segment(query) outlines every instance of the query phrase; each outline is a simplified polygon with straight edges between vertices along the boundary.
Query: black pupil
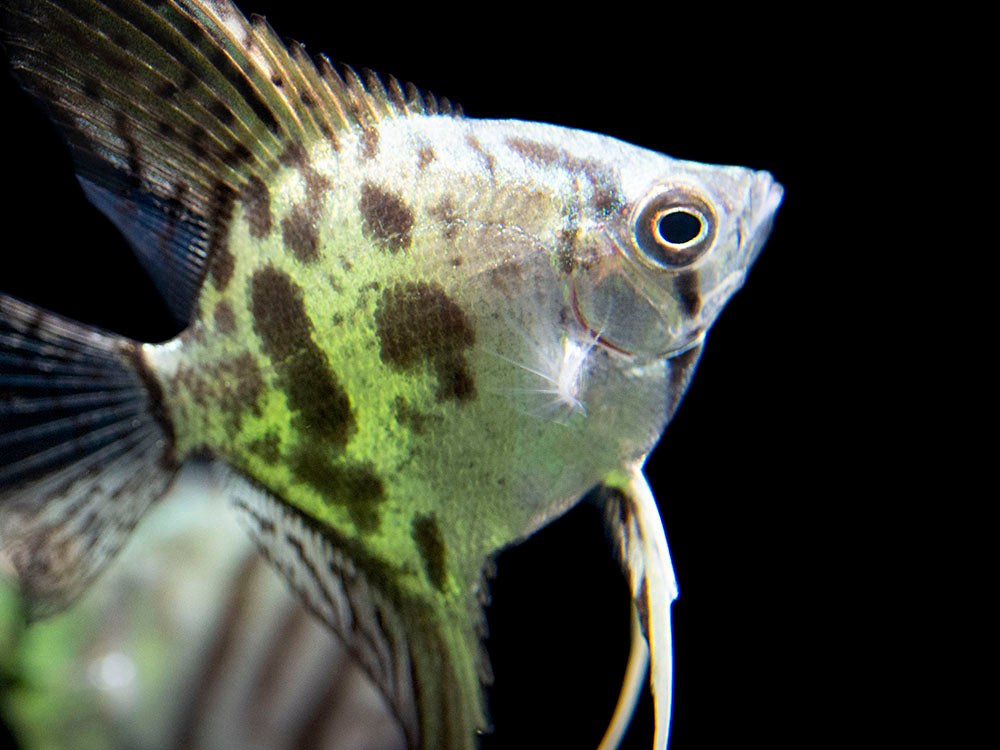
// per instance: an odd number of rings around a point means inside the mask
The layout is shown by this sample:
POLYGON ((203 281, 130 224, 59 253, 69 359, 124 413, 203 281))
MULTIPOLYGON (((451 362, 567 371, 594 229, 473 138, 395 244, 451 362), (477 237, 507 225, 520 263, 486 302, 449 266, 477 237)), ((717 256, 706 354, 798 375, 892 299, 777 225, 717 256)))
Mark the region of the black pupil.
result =
POLYGON ((683 211, 674 211, 660 217, 658 228, 660 236, 668 243, 679 245, 689 242, 697 237, 701 231, 701 219, 696 215, 683 211))

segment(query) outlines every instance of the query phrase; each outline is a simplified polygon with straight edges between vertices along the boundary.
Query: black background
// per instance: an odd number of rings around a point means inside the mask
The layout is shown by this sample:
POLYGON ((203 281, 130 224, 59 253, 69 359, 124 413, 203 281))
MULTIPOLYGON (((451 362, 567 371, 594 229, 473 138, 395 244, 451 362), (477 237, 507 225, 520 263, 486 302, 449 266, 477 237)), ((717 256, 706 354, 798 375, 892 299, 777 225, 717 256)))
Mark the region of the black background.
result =
MULTIPOLYGON (((367 8, 317 10, 311 3, 252 1, 243 10, 264 12, 280 34, 303 41, 311 52, 407 80, 463 105, 468 116, 536 120, 605 133, 680 158, 769 169, 787 189, 772 238, 739 292, 713 328, 692 387, 646 468, 664 520, 682 595, 673 608, 675 660, 672 750, 726 747, 753 740, 775 747, 816 746, 827 686, 839 669, 831 655, 839 646, 830 623, 832 600, 828 538, 833 517, 852 509, 833 505, 825 496, 839 469, 828 460, 835 399, 826 380, 826 366, 850 374, 852 363, 824 358, 831 337, 823 293, 831 272, 821 196, 829 174, 839 169, 830 141, 844 131, 836 105, 844 73, 812 41, 792 41, 766 18, 722 19, 709 9, 691 20, 669 10, 640 12, 607 4, 585 13, 577 6, 556 12, 496 5, 440 12, 367 8)), ((617 691, 627 645, 627 593, 604 546, 599 518, 580 508, 500 559, 490 612, 490 650, 498 680, 491 696, 496 731, 485 747, 594 747, 617 691)), ((5 76, 2 82, 4 149, 3 247, 0 289, 77 318, 145 340, 161 340, 174 332, 155 292, 109 224, 84 202, 61 144, 42 116, 5 76)), ((652 730, 651 706, 646 698, 624 747, 649 748, 652 730)))

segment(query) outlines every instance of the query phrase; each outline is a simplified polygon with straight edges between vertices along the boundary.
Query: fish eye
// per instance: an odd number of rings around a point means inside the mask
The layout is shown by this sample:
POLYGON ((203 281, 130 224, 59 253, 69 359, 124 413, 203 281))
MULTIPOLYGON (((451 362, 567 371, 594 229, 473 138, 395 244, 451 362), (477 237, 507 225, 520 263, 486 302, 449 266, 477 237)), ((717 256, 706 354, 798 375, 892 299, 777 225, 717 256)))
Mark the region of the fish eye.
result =
POLYGON ((692 264, 710 248, 715 235, 715 217, 707 203, 698 195, 687 189, 675 188, 654 195, 638 207, 633 222, 633 237, 642 259, 650 265, 660 268, 680 268, 692 264))

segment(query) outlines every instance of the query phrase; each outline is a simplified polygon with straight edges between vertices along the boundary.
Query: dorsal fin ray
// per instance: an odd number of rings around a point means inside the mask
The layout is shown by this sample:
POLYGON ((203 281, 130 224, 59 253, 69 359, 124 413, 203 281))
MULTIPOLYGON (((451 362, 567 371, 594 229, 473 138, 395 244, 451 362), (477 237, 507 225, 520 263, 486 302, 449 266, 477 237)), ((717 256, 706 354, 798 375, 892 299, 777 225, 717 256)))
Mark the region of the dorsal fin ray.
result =
POLYGON ((367 128, 386 117, 453 112, 450 104, 391 80, 387 89, 374 74, 338 73, 324 57, 317 66, 299 43, 287 48, 261 16, 248 21, 230 1, 167 0, 147 3, 109 0, 0 0, 0 36, 26 89, 43 101, 65 134, 86 196, 120 228, 181 325, 189 323, 203 281, 224 249, 234 205, 251 178, 266 179, 290 146, 303 147, 323 137, 337 148, 338 132, 367 128))

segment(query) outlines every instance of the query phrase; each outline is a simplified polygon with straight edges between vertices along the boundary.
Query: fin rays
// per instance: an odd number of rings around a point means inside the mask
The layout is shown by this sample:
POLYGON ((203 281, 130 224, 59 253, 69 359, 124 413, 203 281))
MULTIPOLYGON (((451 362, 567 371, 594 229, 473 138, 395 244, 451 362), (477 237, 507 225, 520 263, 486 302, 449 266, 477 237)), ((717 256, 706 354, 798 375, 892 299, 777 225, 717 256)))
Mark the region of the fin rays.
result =
POLYGON ((26 88, 45 103, 67 139, 87 198, 118 226, 151 276, 179 324, 189 323, 199 289, 215 256, 225 244, 235 201, 251 177, 266 179, 289 152, 323 140, 338 148, 339 132, 364 130, 385 117, 453 112, 451 105, 391 79, 387 88, 370 72, 362 78, 348 68, 341 76, 324 57, 318 66, 299 43, 287 48, 262 17, 247 20, 228 0, 206 3, 182 0, 148 4, 116 0, 0 0, 0 35, 26 88))
POLYGON ((111 559, 150 504, 164 493, 174 474, 172 431, 149 389, 141 351, 136 343, 98 331, 0 294, 0 455, 0 564, 21 582, 32 618, 57 612, 78 596, 111 559))

